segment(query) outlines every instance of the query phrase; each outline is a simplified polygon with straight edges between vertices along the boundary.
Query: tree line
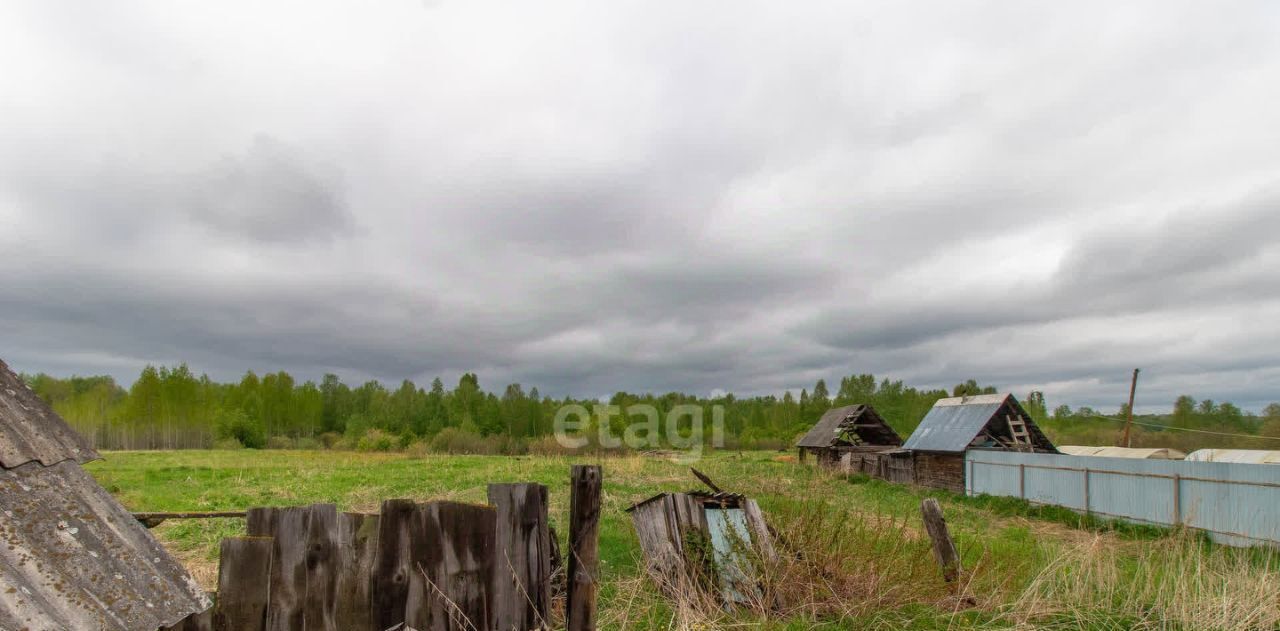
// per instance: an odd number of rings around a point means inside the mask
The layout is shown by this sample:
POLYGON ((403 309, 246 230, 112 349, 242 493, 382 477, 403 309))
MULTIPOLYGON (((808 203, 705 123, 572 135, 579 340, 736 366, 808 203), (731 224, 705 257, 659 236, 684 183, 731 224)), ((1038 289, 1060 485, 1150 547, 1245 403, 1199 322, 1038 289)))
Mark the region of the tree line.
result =
MULTIPOLYGON (((442 452, 514 453, 552 449, 555 413, 565 405, 595 406, 601 401, 543 396, 538 390, 513 382, 498 392, 483 390, 476 373, 465 373, 451 389, 438 377, 425 387, 406 379, 392 388, 374 379, 353 387, 332 374, 300 384, 289 372, 247 373, 237 382, 221 383, 192 372, 185 363, 174 367, 147 365, 127 390, 108 376, 58 378, 46 374, 22 375, 29 385, 79 432, 100 449, 171 449, 221 447, 334 448, 389 450, 417 445, 442 452)), ((824 379, 797 393, 739 398, 731 394, 707 398, 683 393, 649 394, 618 392, 606 402, 622 409, 638 404, 648 404, 665 414, 678 405, 701 406, 710 420, 714 405, 723 410, 725 442, 728 448, 787 448, 831 407, 856 403, 871 404, 903 437, 909 434, 939 398, 997 392, 970 379, 949 389, 920 389, 864 373, 842 378, 832 393, 824 379)), ((1244 435, 1280 435, 1280 405, 1271 405, 1261 418, 1230 404, 1180 397, 1171 414, 1142 416, 1146 421, 1186 428, 1218 428, 1244 435)), ((1059 406, 1050 414, 1042 392, 1030 392, 1021 401, 1058 444, 1114 444, 1120 426, 1096 419, 1097 411, 1059 406)), ((1166 441, 1180 448, 1188 437, 1173 431, 1138 430, 1134 444, 1166 441)), ((612 431, 619 435, 635 420, 623 414, 608 419, 612 431)), ((1217 437, 1193 436, 1199 446, 1240 446, 1217 437)))

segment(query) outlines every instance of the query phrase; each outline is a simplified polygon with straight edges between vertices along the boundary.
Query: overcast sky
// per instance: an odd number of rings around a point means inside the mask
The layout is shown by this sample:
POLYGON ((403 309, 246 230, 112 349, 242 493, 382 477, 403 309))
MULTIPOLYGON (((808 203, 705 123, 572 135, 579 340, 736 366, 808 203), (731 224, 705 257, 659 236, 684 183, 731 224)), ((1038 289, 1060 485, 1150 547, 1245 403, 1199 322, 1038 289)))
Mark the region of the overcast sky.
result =
POLYGON ((1044 390, 1050 402, 1114 408, 1126 397, 1130 370, 1141 366, 1140 409, 1167 409, 1180 392, 1258 408, 1280 396, 1280 6, 1271 2, 688 2, 515 2, 392 0, 373 2, 81 2, 6 0, 0 10, 0 356, 18 371, 110 375, 130 384, 145 363, 185 363, 218 379, 283 368, 304 378, 455 380, 472 370, 490 390, 515 380, 554 395, 600 396, 617 390, 774 393, 865 371, 923 386, 948 386, 971 377, 1013 391, 1044 390))

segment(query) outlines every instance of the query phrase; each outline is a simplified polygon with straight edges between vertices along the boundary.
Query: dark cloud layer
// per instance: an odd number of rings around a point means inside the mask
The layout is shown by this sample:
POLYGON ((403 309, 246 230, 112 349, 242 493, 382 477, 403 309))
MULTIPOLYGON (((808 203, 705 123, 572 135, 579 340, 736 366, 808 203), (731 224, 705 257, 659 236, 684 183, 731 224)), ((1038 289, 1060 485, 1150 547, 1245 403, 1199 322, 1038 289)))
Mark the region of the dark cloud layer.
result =
POLYGON ((93 16, 70 2, 16 2, 0 8, 0 81, 16 88, 0 105, 0 356, 20 370, 112 374, 128 383, 145 362, 182 362, 226 380, 249 368, 396 380, 477 371, 490 387, 517 380, 549 393, 597 396, 617 390, 779 392, 858 371, 943 387, 971 377, 1016 391, 1043 389, 1054 403, 1115 407, 1132 366, 1143 367, 1143 407, 1164 408, 1181 392, 1258 407, 1280 397, 1280 109, 1280 12, 1266 2, 1217 7, 1173 3, 903 4, 734 5, 553 3, 536 5, 400 1, 369 6, 329 1, 259 7, 136 2, 93 16))

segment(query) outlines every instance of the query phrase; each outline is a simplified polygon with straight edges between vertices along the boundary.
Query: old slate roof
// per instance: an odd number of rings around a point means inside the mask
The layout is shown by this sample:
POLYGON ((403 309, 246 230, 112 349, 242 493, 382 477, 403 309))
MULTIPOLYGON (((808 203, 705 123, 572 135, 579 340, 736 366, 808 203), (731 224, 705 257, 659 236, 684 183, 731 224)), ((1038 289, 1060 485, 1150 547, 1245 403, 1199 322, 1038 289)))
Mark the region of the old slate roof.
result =
POLYGON ((0 359, 0 420, 0 467, 13 468, 31 461, 37 461, 47 466, 66 460, 83 463, 99 458, 98 454, 28 387, 4 362, 0 359))
POLYGON ((1009 393, 940 399, 936 403, 909 438, 904 446, 906 450, 948 453, 964 453, 990 424, 1000 434, 1007 434, 1007 429, 1003 429, 1004 414, 1018 413, 1025 421, 1033 443, 1038 450, 1056 453, 1054 446, 1009 393))
POLYGON ((797 442, 796 447, 819 448, 830 447, 836 444, 842 425, 852 425, 857 436, 867 445, 899 446, 903 444, 901 437, 868 405, 852 405, 828 410, 808 433, 797 442))
POLYGON ((149 532, 81 467, 81 462, 98 457, 43 401, 34 396, 4 364, 0 363, 0 452, 4 456, 0 470, 0 629, 154 631, 209 607, 209 600, 182 566, 172 559, 149 532))

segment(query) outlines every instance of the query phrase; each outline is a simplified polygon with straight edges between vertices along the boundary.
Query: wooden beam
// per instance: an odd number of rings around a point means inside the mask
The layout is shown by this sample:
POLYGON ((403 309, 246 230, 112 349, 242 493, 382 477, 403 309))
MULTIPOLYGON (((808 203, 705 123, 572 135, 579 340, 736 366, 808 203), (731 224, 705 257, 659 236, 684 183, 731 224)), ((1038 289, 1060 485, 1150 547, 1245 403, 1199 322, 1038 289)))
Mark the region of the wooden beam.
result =
POLYGON ((602 479, 601 467, 597 465, 576 465, 572 467, 571 480, 570 519, 568 574, 568 597, 566 609, 566 631, 594 631, 596 627, 596 599, 599 576, 598 537, 602 479))
POLYGON ((215 518, 246 518, 247 511, 216 511, 214 512, 142 512, 132 513, 133 517, 143 524, 147 528, 153 528, 169 519, 192 519, 215 518))
POLYGON ((956 580, 962 570, 959 553, 950 534, 940 506, 935 498, 927 498, 922 501, 921 508, 923 520, 927 531, 932 541, 932 547, 934 555, 941 568, 944 580, 951 582, 956 580))
POLYGON ((713 492, 718 493, 724 492, 721 488, 716 485, 710 478, 695 468, 690 467, 690 471, 705 485, 710 488, 713 492))

